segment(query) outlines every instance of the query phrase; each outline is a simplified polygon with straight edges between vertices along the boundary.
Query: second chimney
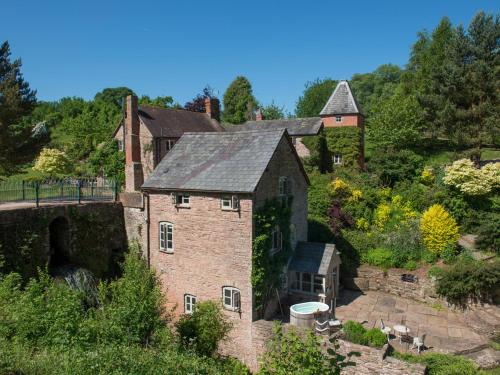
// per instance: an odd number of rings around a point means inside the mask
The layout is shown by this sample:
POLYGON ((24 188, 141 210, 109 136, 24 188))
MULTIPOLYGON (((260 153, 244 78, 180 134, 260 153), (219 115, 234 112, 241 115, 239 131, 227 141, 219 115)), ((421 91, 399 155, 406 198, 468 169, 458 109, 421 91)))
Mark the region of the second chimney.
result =
POLYGON ((208 116, 212 119, 217 120, 215 121, 220 121, 220 104, 219 100, 220 99, 207 97, 205 100, 205 111, 208 116))
POLYGON ((138 98, 134 95, 128 95, 126 98, 126 103, 124 123, 125 139, 125 154, 126 158, 125 169, 125 190, 128 192, 138 191, 143 183, 143 175, 141 159, 140 142, 140 122, 138 112, 138 98))

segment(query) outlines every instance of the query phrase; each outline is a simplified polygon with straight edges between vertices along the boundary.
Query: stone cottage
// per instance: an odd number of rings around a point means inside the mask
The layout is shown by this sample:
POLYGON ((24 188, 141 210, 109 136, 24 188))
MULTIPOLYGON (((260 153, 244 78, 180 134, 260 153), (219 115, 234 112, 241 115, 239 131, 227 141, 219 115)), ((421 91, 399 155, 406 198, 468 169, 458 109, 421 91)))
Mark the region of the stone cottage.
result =
POLYGON ((342 80, 338 84, 321 111, 318 117, 300 118, 294 118, 275 120, 265 120, 260 109, 256 114, 256 120, 248 121, 241 125, 227 127, 227 131, 281 129, 285 127, 292 138, 294 144, 300 157, 304 157, 309 156, 310 152, 303 143, 303 138, 318 135, 323 131, 327 132, 328 146, 333 165, 339 165, 346 164, 348 156, 342 144, 346 141, 335 142, 341 135, 337 133, 335 129, 357 129, 357 133, 354 137, 350 136, 349 142, 356 142, 355 146, 358 150, 355 161, 357 162, 360 168, 364 168, 364 116, 353 94, 348 81, 342 80))

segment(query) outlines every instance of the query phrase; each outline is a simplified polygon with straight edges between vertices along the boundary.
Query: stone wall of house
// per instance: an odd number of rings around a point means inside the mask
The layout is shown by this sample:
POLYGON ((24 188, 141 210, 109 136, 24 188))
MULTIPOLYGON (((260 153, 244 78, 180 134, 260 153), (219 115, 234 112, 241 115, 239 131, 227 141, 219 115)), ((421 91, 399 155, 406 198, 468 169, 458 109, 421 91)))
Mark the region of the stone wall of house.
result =
POLYGON ((64 237, 64 255, 70 264, 86 268, 93 272, 97 277, 105 277, 117 272, 117 261, 121 259, 126 248, 126 240, 122 206, 118 203, 110 202, 94 202, 96 203, 44 205, 38 208, 32 207, 14 208, 10 210, 0 209, 0 257, 3 261, 2 271, 7 272, 16 271, 26 278, 34 276, 37 272, 38 267, 44 268, 49 262, 51 258, 51 228, 56 227, 57 235, 64 237))
POLYGON ((277 148, 272 158, 257 187, 255 197, 256 208, 263 205, 266 199, 276 198, 279 193, 279 176, 286 176, 292 179, 292 192, 293 198, 291 223, 295 228, 295 241, 307 241, 307 210, 308 204, 307 183, 301 170, 300 163, 295 157, 291 151, 292 145, 287 139, 283 138, 277 148))
POLYGON ((302 158, 310 156, 310 151, 304 144, 302 140, 302 137, 296 137, 294 141, 294 145, 298 155, 302 158))
POLYGON ((439 299, 435 292, 434 283, 427 275, 427 268, 411 271, 400 269, 391 269, 384 271, 379 268, 367 265, 361 265, 357 270, 357 277, 341 277, 342 285, 348 289, 366 291, 371 290, 376 291, 380 291, 423 302, 435 302, 439 299), (402 274, 414 275, 417 278, 415 282, 407 282, 402 280, 402 274))
POLYGON ((184 311, 184 295, 189 294, 196 296, 197 301, 208 300, 222 301, 222 287, 229 286, 239 288, 241 295, 241 312, 225 311, 234 325, 228 340, 221 345, 222 354, 235 356, 248 364, 255 360, 253 348, 251 325, 253 317, 252 307, 253 301, 251 282, 252 254, 253 201, 251 195, 240 195, 240 211, 226 211, 221 209, 221 194, 197 193, 190 193, 190 208, 177 207, 172 203, 170 192, 162 194, 150 194, 150 253, 151 267, 156 270, 166 298, 167 308, 174 308, 174 315, 179 317, 184 311), (159 224, 162 220, 173 224, 173 254, 159 251, 159 224))

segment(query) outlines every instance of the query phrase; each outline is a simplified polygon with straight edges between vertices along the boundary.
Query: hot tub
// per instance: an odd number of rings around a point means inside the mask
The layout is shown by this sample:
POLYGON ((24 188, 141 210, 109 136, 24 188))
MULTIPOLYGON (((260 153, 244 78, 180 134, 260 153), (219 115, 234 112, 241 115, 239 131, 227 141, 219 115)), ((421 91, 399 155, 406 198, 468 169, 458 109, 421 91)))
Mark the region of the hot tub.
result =
POLYGON ((328 318, 329 307, 327 304, 319 302, 306 302, 293 305, 290 308, 290 324, 301 327, 308 327, 313 328, 315 325, 315 319, 322 321, 328 318))

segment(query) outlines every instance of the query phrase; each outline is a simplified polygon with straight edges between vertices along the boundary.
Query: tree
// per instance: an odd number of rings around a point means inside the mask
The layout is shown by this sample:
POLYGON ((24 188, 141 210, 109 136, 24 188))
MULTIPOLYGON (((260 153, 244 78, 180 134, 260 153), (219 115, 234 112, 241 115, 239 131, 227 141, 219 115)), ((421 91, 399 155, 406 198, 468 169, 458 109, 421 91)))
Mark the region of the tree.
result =
POLYGON ((89 156, 88 160, 89 170, 93 175, 111 177, 122 183, 124 182, 125 154, 118 150, 118 146, 115 140, 111 140, 99 145, 89 156))
POLYGON ((11 62, 10 57, 11 53, 9 44, 6 40, 0 47, 0 175, 11 168, 13 153, 15 146, 15 138, 12 133, 13 131, 12 127, 20 121, 22 117, 30 113, 36 105, 36 91, 30 89, 29 84, 24 79, 20 69, 22 65, 21 60, 17 59, 11 62))
POLYGON ((464 194, 471 196, 476 196, 487 195, 496 189, 500 188, 500 163, 489 163, 480 169, 476 168, 472 161, 465 159, 456 160, 452 165, 445 167, 445 175, 443 179, 444 184, 451 186, 459 190, 464 194))
POLYGON ((195 112, 205 113, 205 100, 208 98, 212 98, 214 97, 214 93, 212 88, 208 85, 203 89, 201 94, 197 94, 191 101, 185 103, 184 108, 184 109, 195 112))
POLYGON ((261 108, 263 115, 264 119, 267 120, 272 120, 281 119, 285 118, 284 107, 285 106, 279 106, 272 101, 271 104, 268 105, 261 108))
POLYGON ((253 112, 257 102, 253 94, 252 88, 251 84, 247 78, 243 76, 237 76, 227 89, 223 97, 223 102, 224 106, 223 117, 224 122, 235 124, 240 124, 252 118, 253 112))
POLYGON ((155 98, 150 98, 148 95, 144 95, 140 97, 138 101, 140 105, 148 105, 154 107, 162 108, 175 109, 181 108, 180 104, 174 102, 173 98, 170 96, 159 96, 155 98))
POLYGON ((94 101, 103 101, 110 104, 114 104, 118 108, 122 109, 122 102, 125 97, 129 95, 134 95, 134 92, 130 89, 126 87, 117 87, 115 88, 106 88, 101 91, 94 96, 94 101))
POLYGON ((62 175, 66 173, 70 170, 70 163, 65 153, 62 151, 55 149, 44 148, 41 152, 34 165, 33 170, 40 172, 45 175, 49 175, 51 176, 58 175, 62 175))
POLYGON ((456 247, 459 236, 459 229, 457 223, 449 213, 440 204, 435 204, 427 209, 422 215, 420 222, 420 230, 422 234, 422 239, 425 247, 430 251, 439 255, 447 249, 456 247))
POLYGON ((377 108, 373 110, 372 115, 368 122, 368 134, 370 139, 377 147, 382 149, 390 147, 396 149, 412 148, 417 146, 423 135, 423 131, 425 122, 421 108, 415 96, 413 95, 405 95, 399 90, 393 96, 379 104, 377 108))
POLYGON ((327 78, 321 80, 319 78, 314 81, 307 82, 302 95, 297 101, 295 113, 298 118, 319 116, 321 111, 336 87, 337 81, 327 78))

